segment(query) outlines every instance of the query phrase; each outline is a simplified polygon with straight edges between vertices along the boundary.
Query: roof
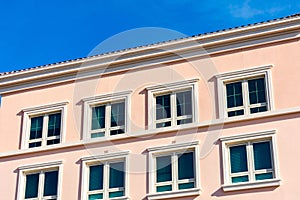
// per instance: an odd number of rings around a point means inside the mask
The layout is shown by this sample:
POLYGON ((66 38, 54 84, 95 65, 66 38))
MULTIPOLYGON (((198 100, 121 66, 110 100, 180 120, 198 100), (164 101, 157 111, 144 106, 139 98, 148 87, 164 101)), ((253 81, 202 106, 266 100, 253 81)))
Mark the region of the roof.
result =
POLYGON ((125 53, 131 50, 136 50, 147 47, 153 47, 158 45, 171 43, 177 41, 184 40, 192 38, 199 38, 199 39, 204 36, 211 35, 213 35, 221 33, 225 33, 233 30, 237 30, 246 28, 251 27, 267 24, 278 21, 284 21, 289 19, 298 18, 300 17, 300 13, 299 13, 287 16, 270 20, 259 22, 251 24, 244 25, 226 29, 219 30, 211 32, 204 33, 186 37, 169 40, 151 44, 147 45, 143 45, 135 47, 118 50, 95 55, 69 60, 38 66, 24 69, 7 72, 0 73, 0 76, 11 74, 38 69, 61 64, 68 63, 76 61, 81 61, 86 59, 93 58, 101 57, 107 55, 112 55, 118 53, 125 53))

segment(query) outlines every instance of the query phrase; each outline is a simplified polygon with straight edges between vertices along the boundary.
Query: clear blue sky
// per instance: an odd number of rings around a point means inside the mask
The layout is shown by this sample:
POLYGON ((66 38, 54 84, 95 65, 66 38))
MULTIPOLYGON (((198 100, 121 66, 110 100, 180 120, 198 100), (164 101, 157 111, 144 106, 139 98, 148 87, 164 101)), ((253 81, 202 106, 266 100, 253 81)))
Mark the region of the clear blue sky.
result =
MULTIPOLYGON (((98 45, 103 41, 119 33, 137 28, 150 27, 164 28, 176 31, 188 36, 267 20, 282 17, 300 12, 300 0, 294 0, 171 0, 53 0, 49 1, 43 0, 14 0, 10 1, 0 0, 0 60, 0 72, 22 69, 87 56, 98 45)), ((137 34, 145 39, 136 39, 131 33, 131 38, 121 37, 128 42, 104 46, 101 51, 106 51, 117 49, 174 38, 174 34, 166 34, 161 37, 156 34, 137 34)))

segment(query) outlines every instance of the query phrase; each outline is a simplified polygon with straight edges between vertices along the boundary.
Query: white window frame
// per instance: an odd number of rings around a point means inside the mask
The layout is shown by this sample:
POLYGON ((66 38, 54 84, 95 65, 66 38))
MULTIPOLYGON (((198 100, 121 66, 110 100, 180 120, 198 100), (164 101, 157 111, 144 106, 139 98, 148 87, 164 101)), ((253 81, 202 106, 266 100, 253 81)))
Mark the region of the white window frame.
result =
POLYGON ((196 78, 194 79, 186 80, 182 81, 152 86, 145 88, 148 92, 148 129, 156 129, 156 124, 159 123, 171 121, 171 126, 163 128, 158 128, 161 129, 166 129, 177 126, 184 126, 185 124, 181 125, 177 125, 177 120, 183 119, 187 118, 185 116, 177 117, 176 116, 176 104, 175 93, 187 91, 191 91, 192 99, 192 123, 197 123, 198 121, 198 88, 197 81, 200 79, 196 78), (170 94, 171 96, 171 118, 166 119, 156 120, 156 96, 166 95, 164 94, 170 94))
POLYGON ((96 139, 112 137, 118 137, 121 135, 125 135, 130 132, 130 110, 131 106, 130 99, 130 95, 133 91, 122 91, 124 92, 119 92, 108 94, 107 94, 85 98, 82 100, 84 103, 84 110, 83 135, 83 139, 88 140, 92 139, 96 139), (110 108, 112 103, 116 103, 118 102, 125 102, 125 117, 124 134, 110 136, 109 134, 110 130, 113 130, 121 128, 118 126, 111 129, 110 124, 110 118, 111 112, 110 108), (107 106, 106 106, 105 127, 104 132, 105 130, 105 136, 103 137, 95 138, 91 138, 91 134, 94 132, 99 132, 99 129, 94 131, 91 130, 92 114, 92 108, 95 107, 100 106, 103 105, 109 105, 107 106))
POLYGON ((224 179, 222 187, 225 192, 228 191, 240 190, 256 188, 275 186, 279 186, 280 184, 279 167, 278 160, 276 139, 275 130, 269 130, 271 131, 255 132, 256 133, 242 134, 222 137, 220 138, 222 151, 223 171, 223 175, 224 179), (274 177, 273 179, 257 180, 254 179, 254 175, 261 173, 266 171, 264 170, 259 170, 255 171, 254 168, 253 153, 251 149, 253 142, 257 143, 258 142, 264 142, 266 141, 270 142, 270 145, 272 164, 273 169, 272 170, 274 177), (249 182, 232 183, 230 179, 236 175, 232 176, 230 172, 230 152, 229 148, 233 146, 242 145, 246 143, 248 172, 241 173, 249 176, 249 182))
MULTIPOLYGON (((200 194, 200 168, 199 141, 194 142, 171 144, 166 146, 152 147, 147 149, 149 153, 149 194, 147 194, 147 198, 150 200, 166 199, 170 198, 174 198, 188 196, 196 196, 200 194), (181 154, 187 152, 194 152, 194 162, 195 178, 194 182, 196 187, 189 189, 185 189, 179 190, 177 187, 179 182, 186 183, 190 181, 189 179, 183 180, 178 181, 176 177, 178 177, 178 171, 176 167, 178 165, 178 161, 176 159, 176 154, 181 154), (172 169, 172 178, 173 176, 172 186, 175 185, 175 190, 163 192, 156 192, 156 186, 160 185, 163 186, 165 182, 161 184, 156 184, 156 158, 162 156, 166 156, 171 155, 172 162, 177 162, 171 165, 172 169)), ((165 184, 169 185, 169 181, 168 183, 165 184)))
MULTIPOLYGON (((267 65, 263 66, 251 68, 219 74, 215 76, 217 79, 218 101, 219 113, 219 118, 229 118, 227 112, 242 109, 244 109, 244 115, 239 115, 242 116, 250 115, 250 108, 252 108, 267 105, 267 112, 274 110, 274 103, 271 75, 271 69, 274 65, 267 65), (248 96, 249 96, 247 84, 249 80, 264 77, 265 81, 266 99, 266 104, 258 104, 250 105, 248 96), (226 90, 226 84, 235 82, 242 82, 243 102, 243 106, 231 108, 227 109, 226 90)), ((251 115, 260 113, 260 112, 251 114, 251 115)), ((238 115, 234 117, 239 117, 238 115)))
POLYGON ((55 146, 61 144, 65 142, 66 129, 67 111, 67 107, 68 101, 64 102, 56 103, 52 104, 44 105, 36 107, 27 108, 22 110, 23 114, 22 138, 21 149, 33 149, 49 147, 55 146), (37 140, 42 142, 42 145, 39 147, 29 148, 29 142, 31 123, 31 118, 35 117, 39 117, 37 116, 43 116, 43 125, 42 138, 37 140), (57 136, 47 137, 48 126, 48 116, 49 114, 53 114, 55 113, 61 113, 61 132, 59 137, 57 136), (57 144, 47 145, 47 139, 57 139, 59 138, 61 142, 57 144))
POLYGON ((26 175, 36 173, 40 173, 39 185, 38 194, 39 195, 37 199, 41 200, 45 199, 49 199, 41 197, 44 184, 44 174, 45 172, 54 171, 58 171, 58 182, 57 195, 50 198, 51 199, 56 198, 54 199, 60 200, 61 198, 62 177, 63 163, 62 161, 55 161, 53 162, 43 163, 24 166, 19 167, 18 170, 18 189, 17 200, 24 200, 25 198, 26 177, 26 175))
MULTIPOLYGON (((93 166, 95 165, 102 164, 104 165, 104 169, 103 174, 104 172, 103 189, 103 199, 124 200, 128 200, 129 190, 129 151, 120 151, 122 152, 111 153, 107 153, 102 155, 98 155, 86 157, 81 158, 82 164, 82 174, 81 191, 82 189, 81 198, 83 200, 88 200, 88 196, 89 194, 93 194, 93 192, 89 192, 89 166, 93 166), (118 189, 114 188, 110 190, 108 186, 109 180, 109 168, 108 164, 111 163, 119 162, 121 161, 125 162, 124 163, 124 173, 125 177, 123 178, 125 179, 124 183, 125 187, 124 192, 124 196, 120 197, 109 198, 109 192, 112 192, 119 191, 118 189)), ((99 193, 99 190, 95 191, 99 193)))

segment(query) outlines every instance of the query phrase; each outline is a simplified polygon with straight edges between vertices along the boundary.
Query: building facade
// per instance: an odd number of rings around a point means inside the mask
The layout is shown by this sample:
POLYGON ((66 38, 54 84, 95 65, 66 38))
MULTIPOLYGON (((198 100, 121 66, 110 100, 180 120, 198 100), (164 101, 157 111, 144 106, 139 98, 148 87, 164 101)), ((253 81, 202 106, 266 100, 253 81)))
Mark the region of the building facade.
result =
POLYGON ((100 199, 133 200, 176 199, 180 200, 205 199, 215 199, 246 200, 251 199, 296 200, 300 198, 300 192, 297 186, 300 177, 297 172, 300 156, 299 146, 300 136, 300 87, 298 87, 300 70, 300 15, 293 15, 281 19, 145 46, 17 71, 0 74, 0 92, 1 96, 0 121, 0 192, 2 200, 45 199, 76 199, 89 200, 100 199))

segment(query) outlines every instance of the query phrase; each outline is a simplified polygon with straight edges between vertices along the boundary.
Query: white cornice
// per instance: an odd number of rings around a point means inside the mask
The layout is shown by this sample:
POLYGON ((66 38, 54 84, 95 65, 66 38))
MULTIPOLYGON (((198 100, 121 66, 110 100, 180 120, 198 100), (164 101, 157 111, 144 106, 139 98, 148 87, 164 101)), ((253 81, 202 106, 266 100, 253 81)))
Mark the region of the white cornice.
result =
POLYGON ((130 69, 146 67, 168 62, 192 58, 219 52, 230 51, 239 48, 243 48, 255 45, 297 38, 299 37, 298 32, 300 28, 300 17, 289 18, 230 30, 176 40, 168 42, 151 45, 123 51, 64 62, 60 63, 7 74, 0 76, 0 94, 32 88, 52 84, 62 83, 68 81, 77 80, 82 78, 93 77, 100 74, 112 73, 130 69), (161 49, 162 51, 149 53, 149 50, 161 49), (126 54, 126 58, 121 57, 126 54), (223 46, 225 48, 219 48, 223 46), (252 39, 253 41, 249 43, 252 39))

